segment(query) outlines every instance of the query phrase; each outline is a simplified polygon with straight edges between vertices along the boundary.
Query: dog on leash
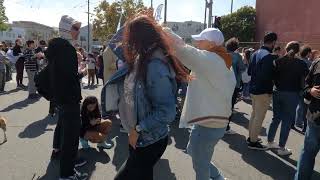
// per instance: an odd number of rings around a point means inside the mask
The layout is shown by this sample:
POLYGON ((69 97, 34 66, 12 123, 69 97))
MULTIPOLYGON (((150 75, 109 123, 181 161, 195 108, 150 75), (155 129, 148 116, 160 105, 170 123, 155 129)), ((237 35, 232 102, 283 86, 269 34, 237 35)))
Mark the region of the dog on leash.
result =
POLYGON ((6 129, 6 124, 7 120, 3 117, 0 116, 0 129, 4 130, 3 131, 4 137, 4 141, 0 143, 0 145, 1 145, 7 142, 6 129))

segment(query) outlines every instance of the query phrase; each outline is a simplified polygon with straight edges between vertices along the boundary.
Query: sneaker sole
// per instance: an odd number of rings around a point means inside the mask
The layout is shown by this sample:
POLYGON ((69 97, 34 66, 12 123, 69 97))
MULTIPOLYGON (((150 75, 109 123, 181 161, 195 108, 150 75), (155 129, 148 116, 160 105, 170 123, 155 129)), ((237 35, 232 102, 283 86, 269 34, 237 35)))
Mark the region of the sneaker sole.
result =
POLYGON ((255 150, 264 151, 268 150, 268 148, 260 148, 248 146, 249 149, 255 150))
POLYGON ((282 156, 288 156, 292 155, 292 153, 286 154, 281 154, 277 153, 277 155, 282 156))

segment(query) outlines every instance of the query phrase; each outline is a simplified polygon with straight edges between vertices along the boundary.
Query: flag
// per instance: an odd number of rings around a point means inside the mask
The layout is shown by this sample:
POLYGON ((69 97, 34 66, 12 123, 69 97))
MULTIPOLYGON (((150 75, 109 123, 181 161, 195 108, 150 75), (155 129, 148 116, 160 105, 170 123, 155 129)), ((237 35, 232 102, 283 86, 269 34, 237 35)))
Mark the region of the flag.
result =
POLYGON ((162 10, 164 5, 162 4, 160 4, 157 8, 154 15, 156 21, 159 22, 162 18, 162 10))
POLYGON ((117 58, 122 60, 125 61, 124 53, 122 44, 123 36, 124 27, 120 27, 120 28, 116 33, 111 39, 109 42, 108 46, 113 52, 117 57, 117 58))
POLYGON ((121 27, 121 23, 123 16, 123 12, 124 14, 123 8, 122 10, 118 24, 117 29, 117 31, 119 31, 121 27))

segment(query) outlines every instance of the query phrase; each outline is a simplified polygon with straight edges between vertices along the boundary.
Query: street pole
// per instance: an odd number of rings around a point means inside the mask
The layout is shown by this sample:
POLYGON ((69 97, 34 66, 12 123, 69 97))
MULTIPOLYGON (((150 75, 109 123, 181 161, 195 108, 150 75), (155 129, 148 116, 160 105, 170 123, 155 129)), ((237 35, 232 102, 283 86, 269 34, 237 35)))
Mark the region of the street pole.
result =
POLYGON ((209 13, 208 24, 208 28, 211 28, 212 26, 212 14, 213 8, 212 10, 213 0, 210 0, 209 4, 208 2, 209 13))
POLYGON ((153 8, 153 0, 151 0, 151 8, 153 8))
POLYGON ((235 1, 231 0, 231 13, 233 13, 233 2, 235 1))
POLYGON ((87 50, 89 54, 90 48, 90 0, 88 0, 88 43, 87 50))
POLYGON ((164 14, 165 12, 164 17, 164 24, 167 24, 167 0, 165 0, 165 10, 164 14))
POLYGON ((207 16, 207 10, 208 4, 207 0, 205 0, 205 9, 204 22, 204 29, 208 28, 207 27, 206 21, 208 20, 206 20, 207 16))

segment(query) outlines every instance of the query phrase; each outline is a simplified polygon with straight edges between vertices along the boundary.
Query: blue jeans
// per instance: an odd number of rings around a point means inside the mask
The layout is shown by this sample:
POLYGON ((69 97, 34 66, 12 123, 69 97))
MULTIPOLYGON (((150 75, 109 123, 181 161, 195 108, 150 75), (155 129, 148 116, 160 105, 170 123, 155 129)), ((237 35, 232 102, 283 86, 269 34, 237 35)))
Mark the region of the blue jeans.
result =
POLYGON ((299 93, 297 92, 287 92, 275 91, 273 94, 273 119, 270 125, 268 135, 268 142, 272 142, 274 141, 277 130, 280 123, 281 121, 281 129, 280 133, 279 146, 281 147, 285 147, 291 128, 292 123, 294 122, 296 113, 296 109, 300 99, 299 93))
POLYGON ((224 179, 224 178, 219 171, 211 161, 213 154, 215 145, 217 144, 220 139, 224 136, 226 128, 209 128, 197 125, 193 126, 189 141, 187 148, 188 154, 192 157, 193 167, 196 173, 196 180, 207 180, 211 179, 216 180, 224 179))
POLYGON ((243 96, 246 97, 250 97, 250 91, 249 93, 250 87, 250 83, 244 83, 243 86, 243 96))
POLYGON ((295 176, 295 180, 309 180, 311 179, 315 163, 315 159, 320 149, 320 126, 315 125, 313 122, 308 122, 308 125, 307 130, 305 136, 304 144, 297 167, 297 171, 295 176))
POLYGON ((307 125, 306 112, 307 114, 307 106, 304 102, 304 98, 302 97, 300 97, 299 105, 298 106, 296 110, 295 124, 298 126, 302 125, 303 123, 304 129, 306 129, 307 125))

